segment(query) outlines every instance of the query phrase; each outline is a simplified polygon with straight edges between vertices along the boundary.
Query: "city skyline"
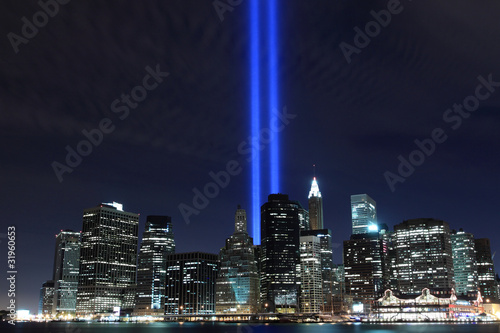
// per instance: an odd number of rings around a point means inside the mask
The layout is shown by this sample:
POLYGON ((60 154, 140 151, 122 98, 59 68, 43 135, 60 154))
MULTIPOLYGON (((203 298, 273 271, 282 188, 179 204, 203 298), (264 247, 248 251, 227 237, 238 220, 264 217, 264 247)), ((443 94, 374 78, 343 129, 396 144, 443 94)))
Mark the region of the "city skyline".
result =
MULTIPOLYGON (((452 259, 452 255, 453 236, 456 232, 454 226, 442 221, 426 218, 419 218, 415 219, 406 220, 399 224, 396 224, 387 230, 387 226, 382 226, 375 232, 372 230, 366 229, 365 233, 359 233, 354 229, 351 237, 351 241, 347 240, 344 240, 344 258, 339 262, 333 262, 333 265, 351 265, 353 261, 345 260, 350 256, 346 250, 346 244, 355 244, 350 251, 360 251, 357 255, 361 255, 361 257, 369 257, 374 253, 369 249, 365 250, 365 246, 371 247, 371 244, 378 239, 383 239, 384 245, 376 245, 381 249, 386 246, 385 242, 387 242, 386 238, 379 238, 378 233, 380 231, 384 234, 388 232, 392 229, 396 231, 403 226, 410 224, 416 223, 416 225, 420 225, 430 223, 434 226, 434 223, 444 223, 446 229, 443 235, 447 235, 450 248, 446 251, 449 251, 447 262, 447 265, 457 265, 452 259), (361 247, 363 247, 363 251, 361 251, 361 247)), ((433 286, 423 282, 417 285, 413 285, 411 289, 403 289, 401 281, 408 279, 406 278, 401 279, 401 277, 414 269, 410 268, 409 272, 402 271, 398 273, 403 275, 388 276, 393 273, 392 272, 396 270, 399 265, 396 263, 384 263, 382 258, 375 259, 375 263, 378 259, 380 267, 378 268, 364 277, 371 281, 377 281, 369 293, 360 293, 365 297, 368 295, 380 295, 381 292, 387 289, 397 290, 397 292, 410 293, 410 294, 415 293, 425 287, 433 286), (394 277, 398 281, 397 285, 391 284, 394 277), (388 265, 393 265, 394 267, 386 266, 388 265), (386 283, 383 283, 384 279, 386 283)), ((289 195, 279 193, 270 195, 270 202, 283 200, 288 204, 294 207, 296 217, 297 228, 300 227, 302 231, 300 233, 300 242, 301 250, 304 245, 302 242, 309 242, 307 246, 309 246, 312 252, 306 255, 311 255, 312 253, 330 249, 332 244, 330 240, 331 236, 328 236, 325 244, 320 246, 320 239, 323 243, 322 237, 326 235, 330 235, 330 231, 326 229, 312 229, 309 224, 305 225, 301 224, 305 221, 300 219, 300 211, 304 209, 301 207, 300 202, 288 199, 289 195), (313 251, 311 247, 317 247, 313 251)), ((94 216, 97 209, 107 209, 106 207, 116 210, 118 214, 123 211, 123 204, 113 201, 111 204, 103 203, 94 208, 84 209, 84 226, 85 224, 85 219, 94 216), (86 213, 87 211, 92 214, 86 213)), ((247 223, 246 212, 239 204, 236 213, 234 227, 234 232, 236 233, 241 232, 246 233, 247 223)), ((163 221, 167 219, 169 227, 163 226, 164 230, 172 234, 172 223, 170 217, 166 216, 148 216, 146 228, 143 233, 147 231, 151 219, 157 223, 167 223, 163 221)), ((57 291, 56 277, 57 267, 61 264, 56 264, 58 261, 57 253, 54 259, 54 275, 53 280, 44 282, 41 291, 43 291, 46 284, 51 282, 54 290, 50 292, 49 296, 57 291)), ((490 249, 490 243, 488 238, 476 238, 469 233, 470 236, 473 241, 484 243, 483 248, 489 251, 485 254, 481 256, 488 255, 491 261, 492 259, 490 249)), ((209 252, 197 251, 196 248, 194 250, 185 252, 175 252, 177 255, 188 255, 191 253, 203 253, 217 255, 218 252, 209 252)), ((375 202, 373 199, 365 194, 361 195, 351 195, 351 208, 352 206, 353 198, 358 199, 362 197, 365 201, 367 197, 369 201, 375 202)), ((485 279, 485 277, 478 276, 476 271, 476 288, 470 288, 469 291, 476 290, 480 287, 482 288, 480 281, 485 279)), ((77 233, 70 230, 63 230, 57 235, 56 250, 60 247, 58 238, 64 233, 75 234, 77 233)), ((404 244, 409 242, 409 240, 399 241, 399 237, 408 237, 408 233, 399 233, 402 235, 398 235, 394 240, 404 244)), ((493 283, 496 271, 494 269, 486 279, 490 281, 489 283, 493 283)), ((332 285, 328 286, 328 281, 323 281, 323 288, 328 288, 325 290, 332 290, 336 287, 332 285)), ((314 308, 312 301, 309 307, 303 307, 302 303, 300 306, 301 311, 305 310, 306 312, 314 308)), ((137 238, 138 241, 137 246, 143 243, 144 241, 143 235, 137 238), (138 240, 142 238, 142 242, 138 240)), ((313 177, 313 185, 316 189, 318 186, 316 177, 313 177)), ((136 251, 138 258, 137 263, 139 266, 140 261, 140 251, 136 251)), ((478 250, 477 259, 477 266, 481 262, 479 252, 478 250)), ((266 203, 262 205, 263 215, 266 209, 265 206, 270 204, 266 203)), ((296 299, 297 301, 305 296, 297 294, 296 299)), ((351 210, 352 216, 357 216, 356 210, 351 210)), ((168 244, 174 244, 174 238, 171 238, 168 242, 168 244)), ((459 288, 454 284, 452 285, 446 285, 450 288, 459 288)), ((459 279, 455 280, 455 276, 450 279, 459 284, 459 279)), ((321 264, 315 264, 322 270, 322 274, 324 274, 321 264)), ((434 270, 438 267, 440 267, 440 263, 436 265, 432 266, 434 270)), ((496 285, 489 284, 489 288, 497 288, 496 285)), ((56 313, 56 304, 53 305, 53 313, 56 313)), ((129 213, 125 212, 125 214, 129 214, 133 217, 138 214, 129 213)), ((319 308, 321 303, 319 299, 316 306, 319 308)), ((326 263, 326 267, 332 267, 331 264, 326 263)), ((491 295, 487 293, 487 295, 483 294, 483 297, 488 297, 491 295)), ((40 296, 39 312, 41 308, 41 298, 40 296)), ((463 229, 459 229, 459 234, 463 233, 463 229)), ((347 288, 350 288, 350 283, 344 282, 347 284, 347 288)), ((402 259, 402 262, 407 262, 408 258, 406 259, 402 259)), ((411 253, 418 253, 418 251, 412 250, 411 253)), ((442 288, 442 285, 437 284, 438 288, 442 288)), ((319 280, 325 280, 325 275, 319 280)), ((175 250, 175 245, 168 245, 174 248, 175 250)), ((422 235, 422 230, 417 233, 422 235)), ((140 270, 138 265, 137 267, 137 272, 140 270)), ((165 245, 162 243, 158 243, 158 245, 165 245)), ((354 300, 361 299, 354 297, 354 300)), ((162 311, 162 307, 160 306, 159 310, 162 311)), ((349 279, 349 274, 347 274, 347 279, 349 279)), ((458 295, 462 293, 457 291, 458 295)), ((440 248, 441 245, 435 246, 440 248)), ((487 267, 484 272, 488 271, 487 267)), ((322 257, 320 261, 324 261, 322 257)), ((325 305, 329 301, 325 301, 325 305)), ((129 313, 132 313, 131 308, 129 313)), ((157 230, 163 230, 162 228, 157 230)), ((331 250, 329 255, 331 256, 331 250)), ((474 262, 476 259, 474 256, 474 262)), ((361 283, 362 286, 365 283, 361 283)), ((131 299, 135 297, 130 297, 131 299)), ((173 254, 173 252, 169 252, 173 254)))
MULTIPOLYGON (((82 230, 82 209, 114 200, 123 204, 128 211, 140 213, 138 229, 141 235, 148 215, 171 215, 176 237, 176 252, 216 252, 233 230, 234 208, 240 203, 251 219, 251 145, 255 141, 250 130, 249 101, 249 2, 244 2, 221 14, 215 10, 211 1, 175 0, 164 2, 72 2, 59 6, 56 13, 30 37, 23 36, 23 25, 43 9, 38 2, 5 1, 2 8, 0 82, 2 177, 2 198, 5 226, 0 232, 0 247, 6 244, 7 225, 16 225, 17 306, 36 311, 40 284, 51 277, 54 237, 61 229, 82 230), (10 34, 20 35, 27 40, 13 48, 10 34), (204 200, 198 198, 207 189, 211 195, 204 200), (184 215, 179 207, 183 204, 190 209, 184 215)), ((442 220, 479 238, 490 237, 493 255, 500 247, 500 226, 494 218, 500 180, 496 173, 500 165, 500 136, 498 132, 500 99, 500 78, 497 16, 500 4, 403 2, 399 13, 361 48, 356 33, 375 20, 373 14, 387 9, 387 2, 364 3, 292 0, 278 3, 277 35, 279 98, 275 120, 280 131, 280 190, 306 207, 312 176, 316 175, 323 200, 324 228, 332 230, 334 263, 342 263, 342 243, 351 236, 350 195, 367 192, 377 203, 377 222, 392 227, 410 218, 432 218, 442 220), (348 43, 358 50, 346 58, 345 47, 348 43), (468 112, 473 102, 481 98, 477 110, 468 112)), ((271 148, 263 132, 261 168, 268 168, 271 148)), ((268 49, 262 46, 260 56, 268 60, 268 49)), ((263 186, 261 205, 268 199, 263 186)), ((0 295, 0 304, 7 304, 7 296, 0 295)), ((263 172, 262 184, 271 182, 263 172)), ((0 264, 6 266, 6 256, 0 257, 0 264)), ((7 289, 5 278, 0 288, 7 289)), ((495 255, 497 269, 500 259, 495 255)))

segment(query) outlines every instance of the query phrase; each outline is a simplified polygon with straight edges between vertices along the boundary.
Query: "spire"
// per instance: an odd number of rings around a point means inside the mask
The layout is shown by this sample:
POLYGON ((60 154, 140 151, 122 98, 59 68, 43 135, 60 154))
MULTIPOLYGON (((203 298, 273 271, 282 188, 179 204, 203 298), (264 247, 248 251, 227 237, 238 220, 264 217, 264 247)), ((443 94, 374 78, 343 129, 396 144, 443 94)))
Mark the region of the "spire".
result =
POLYGON ((319 187, 317 183, 316 177, 313 177, 313 179, 310 192, 309 191, 308 199, 310 199, 312 197, 321 197, 321 192, 319 191, 319 187))
POLYGON ((240 205, 238 205, 238 209, 236 210, 235 217, 235 233, 247 233, 247 223, 246 210, 242 209, 240 205))

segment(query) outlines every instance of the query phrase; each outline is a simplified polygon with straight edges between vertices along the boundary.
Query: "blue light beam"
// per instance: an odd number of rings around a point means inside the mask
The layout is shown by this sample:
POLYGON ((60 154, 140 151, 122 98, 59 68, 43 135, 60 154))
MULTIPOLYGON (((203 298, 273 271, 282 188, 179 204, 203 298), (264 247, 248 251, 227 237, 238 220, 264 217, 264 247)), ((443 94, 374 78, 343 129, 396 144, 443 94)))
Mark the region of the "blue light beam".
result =
MULTIPOLYGON (((277 32, 277 0, 267 0, 268 8, 267 7, 268 33, 268 50, 269 54, 268 69, 268 125, 270 129, 274 128, 272 123, 278 111, 278 59, 277 32)), ((278 132, 274 132, 272 138, 270 145, 269 157, 270 165, 270 193, 279 193, 280 187, 280 166, 279 137, 278 132)))
MULTIPOLYGON (((250 94, 251 98, 250 104, 251 110, 251 131, 253 139, 259 137, 260 125, 260 63, 259 59, 260 55, 260 28, 259 1, 253 0, 249 1, 250 9, 250 66, 251 88, 250 94)), ((254 244, 260 244, 260 183, 261 179, 260 170, 260 152, 257 146, 252 148, 252 173, 251 177, 252 189, 252 235, 254 240, 254 244)))

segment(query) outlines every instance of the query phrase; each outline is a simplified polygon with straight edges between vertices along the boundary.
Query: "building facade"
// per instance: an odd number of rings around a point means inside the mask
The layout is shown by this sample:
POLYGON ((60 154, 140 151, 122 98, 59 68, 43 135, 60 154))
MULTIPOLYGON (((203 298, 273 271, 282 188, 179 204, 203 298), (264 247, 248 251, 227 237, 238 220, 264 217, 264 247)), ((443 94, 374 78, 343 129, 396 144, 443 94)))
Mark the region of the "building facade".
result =
POLYGON ((474 236, 470 233, 465 232, 462 230, 457 231, 453 230, 451 234, 451 242, 452 248, 455 283, 455 290, 458 295, 468 295, 468 293, 477 291, 478 287, 478 278, 476 258, 476 254, 474 236))
POLYGON ((404 221, 394 227, 394 242, 396 257, 398 290, 402 293, 407 294, 416 294, 425 288, 439 288, 450 289, 455 287, 454 276, 453 260, 449 224, 443 221, 427 218, 422 218, 404 221))
POLYGON ((314 235, 300 235, 300 275, 301 279, 300 302, 300 313, 319 313, 323 308, 322 279, 321 251, 320 238, 314 235))
POLYGON ((54 270, 53 274, 54 288, 54 297, 52 314, 55 316, 60 315, 74 315, 76 311, 76 304, 78 283, 79 271, 80 249, 81 244, 80 233, 70 230, 62 230, 56 237, 56 243, 54 261, 54 270))
POLYGON ((42 284, 40 291, 38 314, 38 315, 46 317, 53 317, 54 297, 54 280, 49 280, 42 284))
POLYGON ((385 264, 385 243, 378 233, 371 233, 369 234, 355 234, 351 236, 350 240, 345 240, 343 246, 345 289, 345 294, 351 297, 355 301, 363 302, 364 301, 372 301, 381 296, 386 286, 386 281, 383 274, 387 271, 385 264))
POLYGON ((308 197, 309 217, 310 221, 310 229, 315 230, 324 228, 323 223, 323 206, 321 192, 319 191, 319 187, 317 182, 316 177, 314 177, 312 183, 310 191, 308 197))
POLYGON ((357 195, 351 195, 351 205, 352 227, 352 234, 364 234, 374 232, 378 232, 378 228, 376 206, 376 202, 369 195, 365 194, 359 194, 357 195))
POLYGON ((321 272, 322 286, 322 299, 321 312, 332 312, 332 296, 338 288, 338 281, 333 270, 334 269, 332 253, 332 240, 331 231, 328 229, 318 229, 316 230, 301 231, 301 236, 308 236, 312 235, 318 238, 320 245, 321 272))
POLYGON ((491 251, 490 240, 487 238, 483 238, 479 239, 475 239, 476 258, 477 266, 478 280, 479 288, 484 299, 493 302, 498 300, 498 289, 496 288, 496 284, 495 271, 491 251))
POLYGON ((115 312, 119 308, 122 314, 132 311, 134 306, 135 292, 139 214, 123 211, 122 205, 115 202, 111 204, 101 204, 95 207, 84 210, 83 218, 82 241, 80 255, 80 264, 77 296, 76 313, 80 316, 105 315, 115 312))
POLYGON ((145 229, 142 240, 138 258, 137 281, 137 290, 135 300, 135 307, 134 314, 138 316, 152 315, 164 315, 166 273, 167 255, 175 252, 175 243, 172 222, 170 216, 147 216, 145 229))
POLYGON ((216 283, 216 313, 221 314, 246 314, 257 313, 259 309, 259 282, 258 264, 253 243, 253 239, 248 235, 247 228, 247 218, 245 210, 238 206, 235 216, 235 229, 233 235, 226 240, 226 244, 221 250, 219 256, 220 263, 218 277, 216 283))
POLYGON ((299 239, 300 235, 299 204, 295 201, 290 201, 287 194, 272 194, 268 196, 268 201, 261 208, 261 301, 266 311, 282 313, 298 313, 299 309, 300 274, 300 258, 299 239))
POLYGON ((165 305, 165 315, 194 315, 215 314, 215 294, 216 282, 218 271, 218 255, 199 252, 185 253, 171 254, 167 255, 166 274, 165 305))

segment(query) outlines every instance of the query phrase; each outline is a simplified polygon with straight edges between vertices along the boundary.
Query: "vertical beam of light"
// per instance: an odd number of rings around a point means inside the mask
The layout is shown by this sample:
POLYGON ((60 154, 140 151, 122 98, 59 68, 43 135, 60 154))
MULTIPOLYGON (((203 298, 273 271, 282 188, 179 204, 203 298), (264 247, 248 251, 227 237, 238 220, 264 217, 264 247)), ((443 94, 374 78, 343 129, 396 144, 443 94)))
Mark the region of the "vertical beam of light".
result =
MULTIPOLYGON (((276 118, 275 112, 278 112, 278 59, 277 32, 277 0, 267 0, 268 7, 267 9, 268 33, 268 53, 269 51, 268 69, 268 125, 271 131, 274 127, 272 123, 274 118, 276 118)), ((278 193, 280 189, 280 167, 279 163, 280 159, 279 148, 279 136, 277 131, 274 131, 270 146, 270 154, 269 158, 270 164, 270 193, 278 193)))
MULTIPOLYGON (((259 40, 260 32, 259 1, 255 0, 249 1, 250 9, 250 70, 251 86, 250 90, 251 124, 251 130, 252 138, 258 138, 260 127, 260 63, 259 59, 260 55, 259 40)), ((252 193, 252 235, 254 240, 254 244, 260 244, 260 176, 260 152, 257 146, 252 148, 252 173, 251 177, 252 193)))

